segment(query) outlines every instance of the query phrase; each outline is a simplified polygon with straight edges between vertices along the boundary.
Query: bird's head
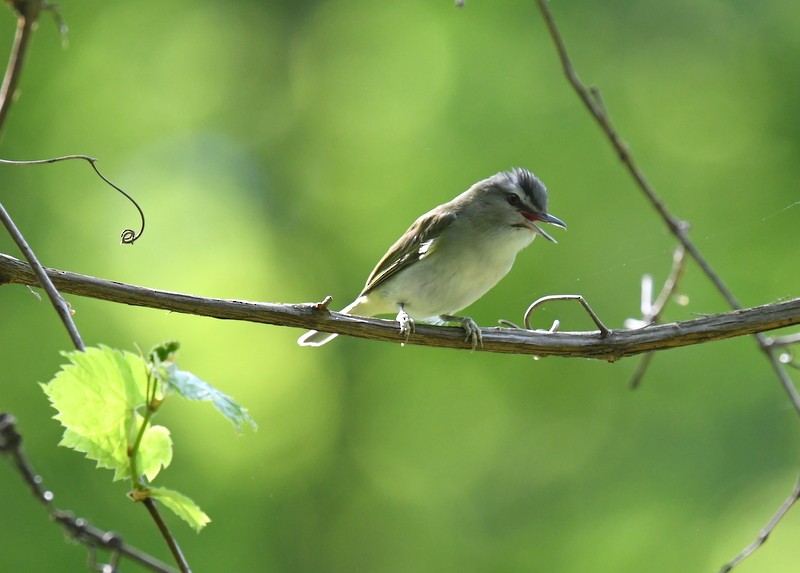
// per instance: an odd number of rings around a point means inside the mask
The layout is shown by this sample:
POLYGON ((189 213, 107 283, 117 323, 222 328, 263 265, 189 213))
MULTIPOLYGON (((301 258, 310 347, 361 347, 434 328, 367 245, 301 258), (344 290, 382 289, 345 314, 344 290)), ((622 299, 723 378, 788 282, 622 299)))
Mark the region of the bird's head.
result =
POLYGON ((557 242, 554 238, 541 228, 537 223, 548 223, 566 229, 566 224, 558 218, 547 212, 548 196, 544 184, 531 172, 522 168, 514 168, 509 171, 499 173, 477 184, 475 188, 490 211, 496 213, 502 224, 507 224, 513 227, 527 229, 540 235, 552 242, 557 242))

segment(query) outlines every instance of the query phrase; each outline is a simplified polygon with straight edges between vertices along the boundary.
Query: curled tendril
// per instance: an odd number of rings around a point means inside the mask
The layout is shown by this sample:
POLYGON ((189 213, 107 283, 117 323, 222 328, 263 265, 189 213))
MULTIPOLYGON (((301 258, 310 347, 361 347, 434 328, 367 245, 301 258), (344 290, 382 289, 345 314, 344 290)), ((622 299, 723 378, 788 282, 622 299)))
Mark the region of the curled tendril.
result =
MULTIPOLYGON (((536 308, 545 302, 557 300, 574 300, 579 302, 583 307, 597 326, 601 336, 605 337, 612 333, 603 323, 598 316, 590 306, 583 296, 579 295, 550 295, 539 298, 529 306, 524 315, 524 324, 526 329, 532 330, 530 323, 531 315, 536 308)), ((557 332, 560 322, 556 319, 548 332, 557 332)))
POLYGON ((128 199, 136 208, 139 213, 141 221, 141 227, 137 233, 131 229, 124 229, 121 235, 121 244, 133 244, 143 233, 145 226, 145 217, 143 211, 135 200, 128 194, 102 174, 96 165, 96 159, 84 156, 74 156, 84 159, 89 162, 92 168, 101 179, 128 199))
POLYGON ((145 217, 141 208, 135 200, 127 193, 111 181, 97 168, 96 163, 97 159, 86 155, 68 155, 59 157, 40 160, 20 161, 16 161, 0 159, 0 164, 7 165, 26 165, 49 164, 67 160, 78 159, 88 162, 97 175, 106 183, 128 199, 136 208, 140 216, 141 224, 139 231, 137 232, 132 229, 125 228, 121 234, 121 244, 133 244, 143 234, 145 227, 145 217))
POLYGON ((138 238, 135 231, 131 229, 124 229, 121 234, 121 244, 131 244, 138 238))

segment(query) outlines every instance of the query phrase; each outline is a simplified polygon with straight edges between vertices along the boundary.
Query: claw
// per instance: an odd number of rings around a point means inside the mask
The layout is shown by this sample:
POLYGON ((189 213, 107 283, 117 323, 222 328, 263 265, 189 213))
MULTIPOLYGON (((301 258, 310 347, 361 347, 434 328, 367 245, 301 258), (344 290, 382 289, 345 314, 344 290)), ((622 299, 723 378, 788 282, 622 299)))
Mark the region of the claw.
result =
POLYGON ((446 322, 458 322, 465 331, 466 335, 465 341, 471 342, 473 352, 480 345, 483 349, 482 336, 480 328, 474 320, 469 317, 461 317, 450 315, 441 315, 439 318, 446 322))
POLYGON ((406 313, 402 305, 398 305, 399 307, 399 311, 396 319, 399 324, 400 329, 400 333, 404 335, 406 343, 408 340, 410 335, 414 332, 415 328, 415 324, 413 319, 406 313))
POLYGON ((479 343, 482 349, 483 347, 481 331, 478 325, 470 318, 468 316, 462 324, 466 332, 466 336, 465 340, 471 342, 473 352, 477 347, 479 343))

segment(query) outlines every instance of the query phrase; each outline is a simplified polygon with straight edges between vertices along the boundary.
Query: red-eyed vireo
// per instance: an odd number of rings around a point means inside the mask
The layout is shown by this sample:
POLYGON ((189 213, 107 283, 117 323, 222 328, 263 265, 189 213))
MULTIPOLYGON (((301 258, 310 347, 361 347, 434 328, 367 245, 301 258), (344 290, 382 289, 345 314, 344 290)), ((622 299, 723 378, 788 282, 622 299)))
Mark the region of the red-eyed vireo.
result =
MULTIPOLYGON (((532 242, 538 233, 551 242, 557 242, 536 223, 549 223, 565 229, 565 223, 547 212, 548 197, 545 185, 529 171, 521 168, 515 168, 480 181, 452 200, 437 207, 420 217, 388 251, 373 270, 359 296, 341 312, 364 316, 371 316, 396 313, 400 331, 407 337, 414 331, 414 320, 436 324, 452 322, 461 324, 474 348, 481 340, 480 329, 471 318, 455 316, 457 312, 473 303, 499 282, 511 269, 517 253, 532 242)), ((321 346, 338 335, 312 330, 299 337, 298 344, 305 346, 321 346)))

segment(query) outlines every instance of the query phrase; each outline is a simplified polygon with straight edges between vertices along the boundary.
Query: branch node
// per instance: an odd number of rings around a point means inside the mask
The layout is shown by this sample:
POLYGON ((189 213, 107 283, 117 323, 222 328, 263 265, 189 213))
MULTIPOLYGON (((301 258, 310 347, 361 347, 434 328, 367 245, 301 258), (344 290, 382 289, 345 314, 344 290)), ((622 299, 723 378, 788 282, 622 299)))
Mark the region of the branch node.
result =
POLYGON ((595 86, 590 86, 589 91, 596 105, 598 110, 604 118, 609 119, 607 109, 599 87, 595 86))
POLYGON ((119 549, 123 544, 121 536, 117 533, 113 531, 106 531, 102 537, 102 541, 105 547, 112 549, 119 549))

